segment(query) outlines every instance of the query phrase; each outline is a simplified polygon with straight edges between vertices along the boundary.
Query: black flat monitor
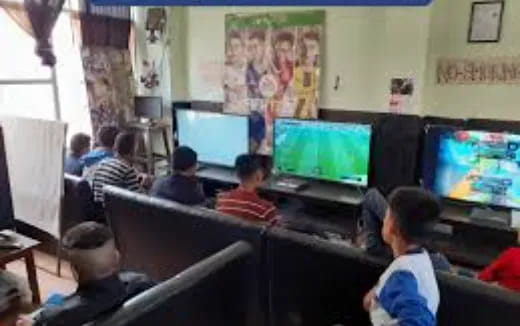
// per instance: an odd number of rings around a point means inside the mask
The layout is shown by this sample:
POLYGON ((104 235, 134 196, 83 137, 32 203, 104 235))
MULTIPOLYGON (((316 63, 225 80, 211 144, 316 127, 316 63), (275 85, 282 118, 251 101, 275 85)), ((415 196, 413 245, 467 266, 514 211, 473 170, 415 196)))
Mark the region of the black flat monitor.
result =
POLYGON ((520 135, 509 133, 461 129, 444 126, 428 126, 426 130, 423 171, 423 186, 440 196, 448 199, 481 205, 511 209, 520 209, 520 135))
POLYGON ((163 117, 163 111, 162 98, 157 96, 136 96, 134 99, 134 108, 135 116, 139 118, 143 118, 153 120, 161 120, 163 117))
POLYGON ((338 123, 321 121, 286 119, 276 119, 274 131, 274 168, 278 174, 317 179, 364 187, 368 184, 371 135, 371 125, 348 123, 338 123))

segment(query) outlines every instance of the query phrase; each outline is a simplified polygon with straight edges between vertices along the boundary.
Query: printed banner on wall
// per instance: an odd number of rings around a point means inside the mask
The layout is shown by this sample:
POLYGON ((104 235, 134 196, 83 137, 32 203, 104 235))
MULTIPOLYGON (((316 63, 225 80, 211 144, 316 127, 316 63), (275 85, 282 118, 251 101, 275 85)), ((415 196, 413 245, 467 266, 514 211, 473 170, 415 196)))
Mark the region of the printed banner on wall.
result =
POLYGON ((273 120, 277 117, 292 117, 302 119, 317 119, 320 72, 320 62, 321 44, 325 11, 304 11, 300 12, 259 14, 255 15, 226 15, 226 57, 223 86, 225 99, 224 104, 224 111, 228 113, 251 114, 251 147, 254 152, 270 154, 272 149, 273 120))
POLYGON ((515 57, 488 57, 466 58, 439 58, 437 62, 437 83, 441 85, 448 84, 471 85, 483 84, 486 85, 509 84, 520 84, 520 56, 515 57))

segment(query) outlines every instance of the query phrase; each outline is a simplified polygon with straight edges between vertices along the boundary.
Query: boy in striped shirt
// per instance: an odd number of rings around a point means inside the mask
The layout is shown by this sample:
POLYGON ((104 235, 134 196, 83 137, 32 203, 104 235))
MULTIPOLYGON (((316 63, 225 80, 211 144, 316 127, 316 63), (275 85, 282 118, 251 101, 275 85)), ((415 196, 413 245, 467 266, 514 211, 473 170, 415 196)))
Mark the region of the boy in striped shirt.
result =
POLYGON ((145 180, 141 180, 137 170, 132 166, 132 161, 136 146, 136 139, 134 134, 130 133, 120 133, 117 137, 115 143, 115 156, 111 158, 107 158, 100 163, 93 176, 92 188, 95 202, 100 204, 104 204, 104 196, 103 187, 107 185, 115 186, 132 191, 143 191, 142 185, 145 180))
POLYGON ((261 222, 271 222, 275 220, 277 216, 277 208, 270 202, 262 199, 257 195, 257 190, 262 184, 266 176, 263 166, 258 156, 247 154, 239 156, 236 160, 235 167, 240 183, 239 187, 231 191, 219 194, 217 198, 217 203, 216 207, 218 211, 224 214, 230 215, 249 220, 261 222))
POLYGON ((394 260, 382 275, 376 285, 365 297, 363 303, 365 308, 370 314, 372 325, 377 326, 388 326, 392 325, 407 326, 436 326, 436 315, 440 299, 439 291, 432 263, 427 251, 420 246, 420 240, 440 216, 440 205, 437 199, 430 193, 419 188, 409 187, 397 188, 390 196, 388 207, 384 221, 382 233, 383 239, 392 249, 394 260))

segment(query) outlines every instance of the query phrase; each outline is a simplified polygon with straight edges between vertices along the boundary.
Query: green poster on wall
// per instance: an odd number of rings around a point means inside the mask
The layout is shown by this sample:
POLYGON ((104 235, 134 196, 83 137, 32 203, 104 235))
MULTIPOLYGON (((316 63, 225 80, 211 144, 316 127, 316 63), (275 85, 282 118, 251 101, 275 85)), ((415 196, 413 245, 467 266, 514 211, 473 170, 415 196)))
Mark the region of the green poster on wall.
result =
POLYGON ((323 28, 325 17, 325 11, 303 11, 299 12, 285 12, 248 15, 231 14, 226 16, 226 56, 223 85, 225 97, 224 110, 229 113, 251 114, 251 143, 254 151, 270 155, 272 148, 272 130, 273 122, 276 117, 291 117, 303 119, 317 118, 320 74, 320 59, 323 28))

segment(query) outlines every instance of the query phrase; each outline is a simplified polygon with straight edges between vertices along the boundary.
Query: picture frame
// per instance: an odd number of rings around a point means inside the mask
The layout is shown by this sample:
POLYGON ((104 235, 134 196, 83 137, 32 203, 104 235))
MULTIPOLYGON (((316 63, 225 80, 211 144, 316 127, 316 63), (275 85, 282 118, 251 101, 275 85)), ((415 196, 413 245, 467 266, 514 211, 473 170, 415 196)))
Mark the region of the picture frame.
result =
POLYGON ((468 35, 468 43, 495 43, 500 42, 502 30, 502 24, 504 9, 504 0, 497 0, 495 1, 477 1, 472 3, 470 21, 468 35))

